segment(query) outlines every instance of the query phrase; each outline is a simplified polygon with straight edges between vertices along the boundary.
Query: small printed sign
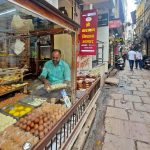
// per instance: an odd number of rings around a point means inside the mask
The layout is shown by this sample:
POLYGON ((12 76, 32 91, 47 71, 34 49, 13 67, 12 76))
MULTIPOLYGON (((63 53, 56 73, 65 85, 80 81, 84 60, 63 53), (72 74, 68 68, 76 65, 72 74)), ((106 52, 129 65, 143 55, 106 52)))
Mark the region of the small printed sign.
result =
POLYGON ((25 144, 24 142, 23 149, 24 150, 31 150, 32 144, 30 142, 26 142, 25 144))
POLYGON ((71 103, 69 97, 68 97, 65 89, 64 89, 60 91, 64 101, 67 108, 70 108, 71 107, 71 103))
POLYGON ((108 13, 103 13, 105 14, 100 14, 98 17, 98 27, 108 26, 108 13))

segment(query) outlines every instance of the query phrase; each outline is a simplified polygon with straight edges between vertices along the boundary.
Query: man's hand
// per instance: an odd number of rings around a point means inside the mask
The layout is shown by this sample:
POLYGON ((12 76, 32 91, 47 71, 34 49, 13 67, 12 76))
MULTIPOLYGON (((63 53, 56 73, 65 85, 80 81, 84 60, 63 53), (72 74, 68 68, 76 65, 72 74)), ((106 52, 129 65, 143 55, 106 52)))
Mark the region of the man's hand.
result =
POLYGON ((51 87, 49 83, 47 81, 44 85, 44 87, 46 90, 50 90, 51 87))
POLYGON ((45 77, 41 77, 41 80, 44 84, 44 88, 47 90, 49 90, 51 87, 49 82, 45 77))
POLYGON ((65 80, 64 83, 67 84, 67 88, 71 88, 71 81, 69 81, 65 80))

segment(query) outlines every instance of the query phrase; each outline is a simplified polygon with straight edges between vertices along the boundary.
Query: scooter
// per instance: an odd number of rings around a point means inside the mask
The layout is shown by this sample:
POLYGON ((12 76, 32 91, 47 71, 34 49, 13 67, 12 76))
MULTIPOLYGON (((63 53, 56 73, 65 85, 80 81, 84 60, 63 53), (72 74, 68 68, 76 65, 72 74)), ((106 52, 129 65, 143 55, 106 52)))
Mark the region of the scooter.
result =
POLYGON ((143 59, 143 68, 148 69, 150 69, 150 56, 147 56, 147 58, 143 59))
POLYGON ((120 58, 116 61, 116 68, 119 70, 124 70, 125 65, 123 60, 124 59, 120 58))

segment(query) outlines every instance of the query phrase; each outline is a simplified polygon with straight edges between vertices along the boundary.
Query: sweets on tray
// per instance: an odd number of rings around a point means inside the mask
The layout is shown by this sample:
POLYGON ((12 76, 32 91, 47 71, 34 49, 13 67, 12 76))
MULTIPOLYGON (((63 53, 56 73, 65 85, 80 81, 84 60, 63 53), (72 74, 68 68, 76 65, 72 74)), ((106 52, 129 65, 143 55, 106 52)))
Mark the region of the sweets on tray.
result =
POLYGON ((59 90, 60 89, 68 87, 67 86, 67 84, 63 83, 58 83, 60 84, 51 85, 51 86, 47 88, 47 91, 59 90))
POLYGON ((20 77, 16 75, 17 76, 6 76, 0 77, 0 84, 4 84, 8 82, 17 81, 21 78, 20 77))
POLYGON ((16 126, 20 127, 20 128, 33 134, 34 135, 40 137, 38 138, 43 138, 48 132, 52 127, 54 124, 51 117, 49 113, 37 111, 33 111, 35 112, 32 112, 25 117, 20 119, 16 124, 16 126))
POLYGON ((11 85, 0 85, 0 94, 4 93, 8 91, 14 90, 16 88, 11 86, 11 85))
POLYGON ((21 117, 26 114, 30 112, 30 110, 31 112, 33 108, 34 107, 30 106, 24 104, 16 103, 15 104, 9 105, 6 107, 2 108, 3 111, 8 114, 14 117, 18 117, 16 118, 21 117))
POLYGON ((14 97, 9 98, 0 102, 0 108, 1 108, 8 105, 12 104, 20 100, 21 99, 26 97, 28 95, 21 93, 16 93, 14 97))
POLYGON ((9 116, 3 115, 5 114, 0 113, 0 133, 2 131, 9 126, 15 123, 16 123, 16 119, 13 118, 9 116))
POLYGON ((6 93, 6 92, 14 90, 17 88, 21 87, 27 84, 28 83, 21 83, 19 84, 4 85, 0 85, 0 94, 6 93))
POLYGON ((41 107, 41 110, 45 112, 50 113, 52 118, 53 118, 54 122, 58 121, 66 112, 68 110, 64 105, 58 104, 51 104, 47 102, 44 102, 41 107))
POLYGON ((47 100, 47 98, 37 97, 33 96, 29 96, 29 97, 24 98, 26 99, 20 100, 23 102, 31 105, 35 107, 40 106, 43 102, 47 100))
POLYGON ((11 86, 15 88, 18 88, 23 86, 29 83, 19 83, 17 84, 12 84, 11 86))
POLYGON ((31 143, 31 148, 36 144, 37 144, 39 140, 38 137, 33 136, 31 133, 27 132, 25 132, 17 127, 15 127, 12 125, 11 125, 2 132, 0 134, 0 150, 21 150, 23 149, 23 145, 27 142, 31 143))
POLYGON ((44 102, 41 107, 38 108, 33 110, 33 111, 23 118, 22 118, 16 123, 16 127, 17 126, 26 131, 30 132, 34 135, 39 137, 40 139, 43 138, 54 125, 64 114, 67 110, 67 108, 65 108, 65 106, 58 104, 50 104, 46 102, 44 102))

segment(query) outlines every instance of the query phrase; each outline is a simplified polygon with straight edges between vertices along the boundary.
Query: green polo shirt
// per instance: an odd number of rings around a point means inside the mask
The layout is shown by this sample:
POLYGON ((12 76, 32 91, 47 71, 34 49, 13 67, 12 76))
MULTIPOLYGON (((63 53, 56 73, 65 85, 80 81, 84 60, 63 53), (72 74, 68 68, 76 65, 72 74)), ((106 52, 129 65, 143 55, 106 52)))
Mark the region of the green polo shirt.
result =
POLYGON ((60 60, 58 65, 56 67, 53 63, 51 59, 50 61, 46 62, 43 69, 41 75, 39 76, 42 76, 46 78, 50 83, 50 84, 54 84, 63 83, 65 81, 70 81, 71 79, 70 67, 69 66, 65 61, 61 60, 60 60))

